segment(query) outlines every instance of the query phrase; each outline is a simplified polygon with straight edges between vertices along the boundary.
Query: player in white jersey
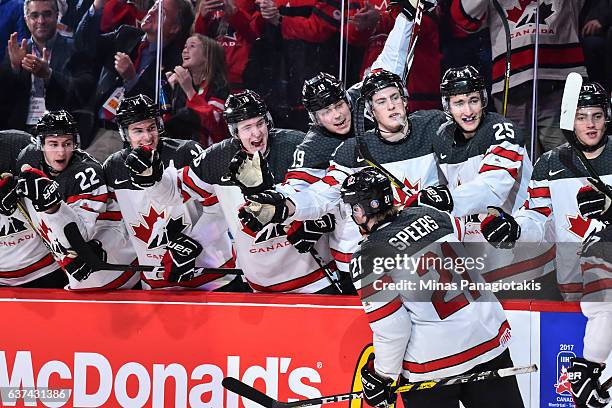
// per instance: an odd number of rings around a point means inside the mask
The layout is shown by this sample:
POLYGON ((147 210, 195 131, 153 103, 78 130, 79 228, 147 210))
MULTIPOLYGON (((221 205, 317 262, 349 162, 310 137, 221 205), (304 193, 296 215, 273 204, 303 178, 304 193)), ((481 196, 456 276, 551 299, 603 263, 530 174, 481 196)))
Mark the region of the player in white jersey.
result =
POLYGON ((16 165, 17 157, 22 150, 31 143, 31 135, 16 130, 0 131, 0 207, 0 285, 5 286, 35 287, 42 288, 63 288, 67 282, 66 275, 57 264, 39 236, 32 228, 27 219, 17 207, 18 196, 16 192, 17 174, 16 165))
MULTIPOLYGON (((391 388, 394 381, 418 381, 513 366, 507 346, 511 336, 511 330, 502 307, 492 293, 476 286, 483 283, 476 268, 465 268, 466 255, 458 239, 454 221, 449 214, 427 206, 407 206, 400 212, 393 204, 393 195, 389 180, 375 169, 367 168, 346 178, 342 186, 342 199, 351 206, 352 217, 367 236, 351 260, 351 272, 373 332, 374 357, 362 368, 361 377, 366 402, 375 407, 387 407, 396 400, 391 388)), ((521 408, 523 404, 515 377, 402 394, 404 406, 414 408, 457 408, 460 400, 466 408, 493 407, 521 408)))
POLYGON ((78 149, 79 139, 77 124, 68 112, 62 110, 44 113, 36 127, 37 145, 29 145, 19 156, 16 167, 21 170, 16 192, 23 197, 27 211, 38 232, 51 248, 53 256, 68 275, 69 283, 67 289, 74 290, 131 289, 140 280, 137 273, 126 271, 93 271, 72 249, 71 243, 65 232, 65 227, 74 222, 83 237, 98 255, 112 263, 125 264, 135 260, 135 253, 129 243, 126 232, 121 223, 106 217, 107 210, 111 211, 116 203, 109 197, 100 163, 84 152, 78 149))
MULTIPOLYGON (((421 111, 408 115, 406 110, 407 106, 407 93, 399 76, 384 70, 373 70, 365 79, 360 93, 366 101, 367 108, 371 113, 376 122, 377 128, 366 133, 363 138, 373 158, 389 171, 412 192, 416 193, 425 187, 440 184, 440 176, 430 137, 444 120, 444 114, 439 111, 421 111)), ((280 192, 273 191, 249 197, 250 202, 266 205, 275 216, 284 213, 286 218, 281 217, 281 221, 316 219, 333 210, 340 202, 340 187, 345 178, 368 165, 361 155, 356 137, 343 142, 336 150, 326 174, 321 180, 314 183, 308 189, 293 193, 284 192, 288 199, 280 192)), ((407 194, 398 189, 396 193, 396 201, 406 203, 407 194)), ((265 215, 258 217, 261 224, 266 225, 271 219, 265 215)))
POLYGON ((191 233, 202 213, 202 208, 215 203, 204 200, 200 203, 193 201, 171 205, 158 205, 152 202, 145 189, 161 178, 163 173, 175 179, 177 172, 198 157, 205 150, 196 142, 171 139, 164 137, 164 130, 157 105, 145 95, 137 95, 122 100, 118 108, 117 119, 124 144, 124 148, 110 156, 103 165, 110 193, 114 195, 119 207, 113 216, 124 223, 137 254, 140 265, 165 266, 164 276, 160 276, 155 272, 142 272, 142 286, 146 289, 187 288, 206 290, 241 291, 244 287, 241 277, 222 274, 205 274, 193 276, 195 266, 219 268, 224 267, 232 268, 235 264, 229 236, 219 225, 211 224, 207 230, 206 245, 201 245, 203 238, 191 233), (146 160, 155 154, 158 164, 147 177, 139 177, 130 169, 138 168, 141 154, 146 160), (177 261, 182 255, 180 248, 192 251, 178 265, 177 261))
POLYGON ((222 221, 233 237, 237 260, 253 290, 260 292, 337 293, 327 277, 325 269, 335 273, 336 267, 330 254, 327 240, 325 236, 318 240, 314 247, 320 255, 323 266, 319 265, 310 253, 302 254, 288 241, 283 227, 274 225, 257 232, 239 222, 237 215, 240 208, 245 202, 243 192, 258 191, 236 182, 243 176, 244 164, 258 162, 264 167, 259 173, 265 176, 261 181, 262 188, 282 183, 291 164, 295 147, 304 140, 302 132, 274 128, 271 117, 262 98, 254 92, 249 90, 229 96, 226 102, 224 115, 233 138, 212 145, 188 166, 180 169, 177 176, 173 177, 165 173, 160 181, 147 190, 151 198, 159 203, 168 204, 193 200, 209 203, 193 231, 200 234, 214 221, 222 221))
POLYGON ((591 165, 605 182, 612 183, 612 143, 608 143, 609 138, 605 133, 607 124, 610 120, 610 104, 605 91, 598 83, 588 83, 583 85, 580 92, 574 124, 575 130, 567 143, 546 153, 536 162, 528 190, 528 199, 523 207, 513 216, 504 211, 498 211, 486 218, 482 223, 482 232, 486 239, 496 247, 512 247, 516 241, 537 244, 548 240, 548 233, 552 232, 556 248, 557 281, 562 295, 569 300, 579 300, 583 293, 582 275, 580 271, 578 254, 583 240, 592 231, 603 226, 600 221, 582 216, 581 211, 580 197, 576 199, 577 193, 588 194, 588 189, 582 189, 589 184, 587 180, 589 174, 572 149, 578 149, 582 151, 591 165))

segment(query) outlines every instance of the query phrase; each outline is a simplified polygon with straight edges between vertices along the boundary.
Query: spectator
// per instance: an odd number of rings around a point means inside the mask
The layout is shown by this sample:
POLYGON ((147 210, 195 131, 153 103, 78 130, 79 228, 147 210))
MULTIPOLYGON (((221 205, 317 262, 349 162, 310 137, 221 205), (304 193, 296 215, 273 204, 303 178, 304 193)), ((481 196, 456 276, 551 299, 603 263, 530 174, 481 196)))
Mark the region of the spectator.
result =
POLYGON ((20 41, 28 36, 28 30, 23 17, 23 0, 0 0, 0 60, 4 59, 4 57, 8 41, 11 33, 16 32, 18 33, 18 40, 20 41))
MULTIPOLYGON (((89 140, 93 140, 87 151, 96 158, 103 161, 112 153, 120 149, 123 144, 120 137, 115 119, 117 104, 122 97, 143 94, 155 99, 156 52, 158 8, 161 3, 156 3, 149 9, 142 22, 140 28, 124 25, 110 33, 100 34, 100 23, 103 9, 107 0, 95 0, 93 6, 80 23, 75 34, 76 45, 79 49, 86 50, 96 57, 102 68, 96 91, 90 103, 96 119, 96 124, 89 134, 89 140)), ((192 5, 188 0, 163 0, 164 18, 162 32, 163 58, 161 62, 162 68, 167 69, 181 64, 180 54, 194 18, 192 5)))
POLYGON ((506 15, 501 18, 491 2, 483 0, 453 0, 451 7, 451 15, 460 28, 468 32, 476 32, 488 26, 490 32, 493 60, 492 86, 493 98, 498 112, 503 112, 504 79, 506 50, 506 38, 502 24, 502 18, 506 19, 510 25, 511 55, 510 89, 506 113, 508 118, 518 125, 526 136, 530 134, 532 111, 532 94, 534 73, 535 41, 535 24, 536 8, 539 3, 540 20, 539 31, 538 101, 537 122, 537 138, 545 152, 566 142, 559 126, 560 112, 559 105, 562 95, 566 76, 571 72, 578 72, 586 77, 584 59, 578 36, 579 30, 578 16, 585 0, 555 0, 551 2, 521 1, 519 5, 515 0, 498 0, 506 15))
POLYGON ((257 55, 260 67, 268 67, 275 63, 279 69, 271 71, 280 73, 280 77, 273 77, 268 84, 262 74, 254 76, 258 83, 253 87, 265 94, 269 93, 268 85, 278 86, 279 80, 285 80, 287 88, 285 93, 280 95, 280 102, 275 98, 269 98, 272 111, 275 105, 285 103, 288 107, 288 114, 274 116, 280 127, 289 127, 305 131, 308 127, 307 114, 301 102, 301 89, 304 81, 321 72, 337 72, 338 51, 337 36, 340 24, 340 12, 337 1, 329 0, 301 0, 297 1, 277 0, 255 0, 260 10, 255 13, 256 25, 266 41, 273 41, 281 53, 280 58, 271 58, 267 55, 257 55))
POLYGON ((255 10, 255 4, 253 0, 238 0, 237 4, 235 0, 201 0, 198 5, 198 10, 193 31, 214 39, 225 49, 225 59, 227 64, 230 89, 236 91, 245 89, 243 74, 247 65, 253 44, 260 34, 256 29, 253 18, 255 10))
POLYGON ((165 123, 165 127, 170 137, 195 140, 205 147, 229 137, 226 124, 222 117, 225 100, 229 94, 227 79, 227 72, 223 48, 214 40, 199 34, 195 34, 187 39, 182 55, 184 64, 175 68, 173 73, 167 72, 169 84, 173 87, 172 100, 172 115, 165 123))
POLYGON ((46 110, 65 108, 71 110, 84 104, 96 81, 85 54, 76 52, 72 39, 57 33, 58 8, 56 0, 26 0, 24 8, 26 23, 32 35, 30 39, 19 42, 17 32, 11 34, 8 44, 7 53, 0 69, 0 84, 4 94, 12 97, 0 100, 0 128, 7 129, 31 130, 46 110))
POLYGON ((612 75, 612 67, 608 66, 609 61, 606 61, 606 41, 612 17, 612 2, 609 0, 595 0, 591 1, 587 1, 584 8, 581 29, 582 44, 585 57, 585 62, 588 74, 590 80, 605 84, 609 90, 610 84, 610 75, 612 75))

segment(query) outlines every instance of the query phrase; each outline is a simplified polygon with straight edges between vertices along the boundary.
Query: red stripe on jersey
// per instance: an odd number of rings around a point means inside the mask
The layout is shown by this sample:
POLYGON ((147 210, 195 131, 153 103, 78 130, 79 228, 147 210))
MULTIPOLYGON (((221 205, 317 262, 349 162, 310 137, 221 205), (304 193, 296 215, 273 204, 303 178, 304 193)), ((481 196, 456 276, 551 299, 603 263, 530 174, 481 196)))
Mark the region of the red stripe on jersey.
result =
POLYGON ((601 263, 593 263, 587 262, 580 265, 583 273, 591 269, 602 269, 606 271, 612 272, 612 269, 605 264, 601 263))
POLYGON ((291 179, 295 179, 304 181, 310 184, 314 184, 316 182, 320 180, 321 179, 308 173, 303 171, 291 171, 286 174, 285 181, 286 182, 291 179))
POLYGON ((352 254, 348 253, 341 252, 330 248, 330 251, 333 258, 337 261, 345 263, 349 263, 351 259, 352 254))
POLYGON ((212 194, 197 186, 194 182, 189 175, 189 167, 187 166, 183 168, 183 180, 186 185, 191 189, 201 196, 205 200, 212 196, 212 194))
POLYGON ((367 314, 370 324, 382 319, 394 313, 402 307, 402 302, 398 299, 400 298, 396 298, 384 306, 373 311, 367 314))
POLYGON ((217 197, 218 196, 214 195, 207 198, 203 201, 201 201, 201 205, 206 206, 211 206, 218 203, 219 202, 217 197))
POLYGON ((525 207, 525 208, 530 210, 535 211, 547 217, 550 216, 550 215, 552 211, 549 207, 542 207, 528 208, 528 206, 525 207))
MULTIPOLYGON (((580 44, 575 43, 551 47, 541 46, 539 50, 539 66, 547 68, 564 68, 583 65, 584 61, 583 53, 580 44)), ((529 67, 533 67, 535 52, 535 47, 530 46, 522 49, 511 51, 511 75, 523 71, 529 67)), ((492 73, 494 83, 503 79, 505 71, 505 53, 495 58, 492 73)))
POLYGON ((0 271, 0 277, 5 278, 13 278, 22 277, 27 275, 33 272, 48 266, 54 263, 55 261, 51 254, 48 254, 33 264, 25 268, 20 269, 11 271, 0 271))
POLYGON ((580 283, 573 283, 569 284, 558 284, 559 290, 563 293, 581 293, 583 289, 583 285, 580 283))
POLYGON ((327 184, 331 186, 334 186, 340 183, 333 177, 328 175, 328 176, 323 177, 322 181, 327 184))
POLYGON ((454 218, 455 221, 457 233, 457 237, 459 241, 462 241, 462 233, 460 219, 457 217, 454 218))
POLYGON ((201 286, 214 280, 222 277, 227 276, 224 274, 204 274, 197 277, 189 281, 182 282, 178 283, 172 283, 165 280, 151 280, 147 278, 143 273, 141 278, 153 289, 158 289, 174 287, 178 287, 195 288, 201 286))
POLYGON ((584 285, 583 295, 589 294, 603 290, 612 289, 612 278, 606 278, 597 280, 584 285))
MULTIPOLYGON (((322 268, 320 268, 304 276, 269 286, 264 286, 253 283, 249 281, 249 285, 255 290, 262 292, 283 292, 295 290, 313 283, 323 278, 326 276, 322 268)), ((336 265, 332 262, 327 265, 327 267, 333 270, 337 270, 336 265)))
POLYGON ((107 220, 118 221, 122 220, 122 215, 120 211, 107 211, 98 215, 97 220, 107 220))
POLYGON ((516 179, 518 174, 518 170, 514 168, 505 168, 505 167, 489 165, 486 164, 481 167, 479 173, 483 173, 488 171, 503 170, 507 171, 514 179, 516 179))
POLYGON ((533 258, 519 262, 487 272, 482 275, 486 282, 493 282, 531 270, 541 267, 552 261, 555 257, 557 247, 553 246, 544 253, 533 258))
POLYGON ((512 161, 519 162, 523 160, 523 155, 517 152, 510 150, 504 148, 500 146, 497 146, 490 152, 485 155, 485 157, 489 155, 490 154, 494 154, 512 161))
POLYGON ((64 201, 68 204, 73 203, 80 200, 87 200, 101 202, 106 202, 108 199, 108 195, 109 194, 105 193, 103 194, 96 195, 90 194, 80 194, 72 196, 66 197, 68 198, 64 201))
POLYGON ((137 272, 131 271, 125 271, 117 278, 101 287, 68 289, 71 291, 76 292, 87 292, 105 290, 111 290, 118 289, 129 281, 137 272))
POLYGON ((403 364, 403 368, 413 373, 417 373, 421 374, 448 368, 464 363, 477 357, 498 347, 500 343, 502 336, 505 336, 507 331, 510 330, 510 326, 508 322, 504 321, 499 328, 498 333, 495 337, 471 348, 451 356, 441 358, 423 363, 410 362, 404 360, 403 364))
POLYGON ((389 275, 384 275, 362 288, 357 291, 361 299, 366 299, 376 293, 379 293, 383 287, 382 285, 386 283, 392 283, 393 281, 389 275), (375 289, 374 284, 379 281, 379 289, 375 289))
MULTIPOLYGON (((226 261, 226 262, 219 266, 219 268, 235 268, 236 266, 236 262, 235 255, 232 255, 234 256, 226 261)), ((232 253, 234 252, 232 248, 232 253)))
POLYGON ((550 198, 551 196, 549 187, 541 187, 533 188, 529 187, 528 190, 528 195, 532 198, 550 198))

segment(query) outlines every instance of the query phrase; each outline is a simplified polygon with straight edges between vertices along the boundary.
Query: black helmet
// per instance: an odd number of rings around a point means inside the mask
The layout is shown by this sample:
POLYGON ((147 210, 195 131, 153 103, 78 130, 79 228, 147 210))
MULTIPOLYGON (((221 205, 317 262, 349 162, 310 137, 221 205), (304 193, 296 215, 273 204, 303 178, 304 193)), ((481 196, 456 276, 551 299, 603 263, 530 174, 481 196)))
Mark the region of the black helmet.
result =
POLYGON ((331 75, 326 73, 319 73, 318 75, 305 81, 302 91, 302 101, 307 111, 313 113, 341 100, 347 101, 346 93, 342 82, 331 75))
POLYGON ((44 140, 45 136, 54 135, 72 135, 76 148, 80 142, 79 131, 77 123, 69 112, 65 110, 58 110, 56 111, 49 111, 45 112, 38 122, 35 129, 37 143, 40 149, 44 144, 44 140))
POLYGON ((442 103, 446 111, 450 110, 448 102, 450 96, 466 94, 477 91, 480 92, 483 108, 486 107, 488 101, 485 81, 476 68, 470 65, 468 65, 461 67, 448 69, 444 74, 440 86, 440 90, 442 98, 442 103))
POLYGON ((122 99, 117 108, 116 120, 119 126, 119 130, 122 137, 125 142, 129 141, 128 136, 128 126, 131 124, 143 121, 149 119, 156 119, 158 127, 158 131, 161 133, 163 129, 158 107, 148 96, 139 93, 138 95, 122 99))
POLYGON ((369 99, 379 90, 389 87, 397 87, 402 97, 407 97, 407 94, 404 83, 398 75, 382 69, 374 69, 365 78, 361 90, 362 97, 369 99))
POLYGON ((267 107, 263 99, 256 93, 250 90, 246 90, 239 93, 229 95, 226 101, 223 116, 228 124, 237 124, 238 122, 260 116, 266 116, 267 112, 267 107))
MULTIPOLYGON (((582 85, 578 100, 577 109, 588 107, 601 107, 604 113, 606 123, 610 122, 611 118, 610 106, 610 102, 604 88, 598 82, 587 82, 582 85)), ((563 132, 571 146, 584 152, 591 152, 596 150, 606 144, 608 137, 604 134, 599 142, 595 145, 591 146, 587 146, 580 142, 575 132, 563 132)))
POLYGON ((366 216, 370 216, 384 211, 392 207, 394 198, 390 181, 378 171, 372 167, 368 167, 346 178, 342 185, 341 191, 341 195, 344 202, 352 206, 357 205, 361 206, 366 216))

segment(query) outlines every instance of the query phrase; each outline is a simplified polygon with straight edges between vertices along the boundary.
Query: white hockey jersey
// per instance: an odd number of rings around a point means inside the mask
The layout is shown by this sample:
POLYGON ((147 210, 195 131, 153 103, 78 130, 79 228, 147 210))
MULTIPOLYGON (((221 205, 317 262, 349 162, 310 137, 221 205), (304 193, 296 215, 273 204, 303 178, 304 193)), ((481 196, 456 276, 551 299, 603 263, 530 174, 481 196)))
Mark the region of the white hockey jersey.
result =
MULTIPOLYGON (((104 163, 104 170, 109 188, 118 203, 118 208, 112 216, 123 222, 138 256, 139 265, 159 266, 166 251, 169 236, 179 233, 190 234, 202 213, 202 205, 195 201, 187 202, 180 201, 175 205, 159 205, 151 201, 147 192, 132 185, 128 169, 124 164, 130 149, 124 149, 110 156, 104 163)), ((205 150, 195 142, 161 138, 158 146, 158 150, 165 167, 164 172, 170 179, 177 180, 177 169, 186 166, 205 150)), ((235 264, 230 240, 225 230, 212 233, 215 226, 214 222, 209 229, 202 252, 196 260, 196 266, 217 268, 222 267, 233 268, 235 264)), ((160 272, 142 272, 142 281, 144 289, 188 288, 206 290, 215 290, 227 285, 234 279, 234 275, 216 274, 203 274, 185 282, 171 283, 163 279, 160 272)))
POLYGON ((390 223, 382 225, 364 240, 359 251, 355 253, 351 262, 351 271, 374 335, 373 340, 376 356, 375 371, 395 379, 401 374, 412 382, 461 374, 500 355, 506 348, 511 337, 511 330, 502 307, 492 293, 480 285, 484 284, 476 267, 468 268, 460 262, 466 255, 457 237, 454 220, 447 214, 428 207, 407 207, 390 223))

